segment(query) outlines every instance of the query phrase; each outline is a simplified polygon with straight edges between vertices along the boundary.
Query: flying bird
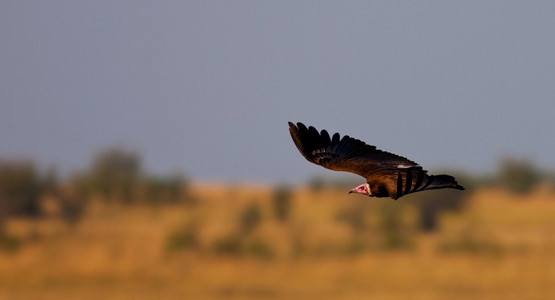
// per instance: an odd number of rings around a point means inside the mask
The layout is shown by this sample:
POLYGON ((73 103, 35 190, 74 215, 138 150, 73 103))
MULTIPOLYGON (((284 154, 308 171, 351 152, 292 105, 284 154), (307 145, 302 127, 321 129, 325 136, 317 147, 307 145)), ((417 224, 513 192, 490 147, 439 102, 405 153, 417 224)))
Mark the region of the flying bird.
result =
POLYGON ((449 175, 431 175, 418 164, 404 157, 383 151, 360 140, 344 135, 341 139, 338 132, 331 137, 325 129, 320 132, 312 126, 308 127, 301 123, 294 124, 289 121, 289 131, 294 142, 299 151, 308 161, 334 171, 344 171, 354 173, 366 178, 367 182, 352 189, 349 193, 357 193, 373 197, 389 197, 395 200, 408 194, 427 190, 449 188, 464 190, 456 181, 454 177, 449 175))

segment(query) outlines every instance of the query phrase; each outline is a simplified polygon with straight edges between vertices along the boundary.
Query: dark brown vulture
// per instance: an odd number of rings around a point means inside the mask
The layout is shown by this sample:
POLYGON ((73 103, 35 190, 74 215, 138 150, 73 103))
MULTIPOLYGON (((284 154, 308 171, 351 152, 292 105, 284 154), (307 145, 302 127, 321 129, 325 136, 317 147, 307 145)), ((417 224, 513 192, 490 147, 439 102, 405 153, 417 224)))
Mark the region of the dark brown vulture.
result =
POLYGON ((447 175, 430 175, 416 163, 406 158, 380 150, 357 139, 352 138, 346 135, 342 137, 336 132, 331 138, 325 129, 319 133, 313 126, 307 127, 301 123, 294 124, 289 122, 289 131, 297 148, 306 159, 313 163, 335 171, 346 171, 365 177, 368 182, 353 189, 348 193, 357 193, 374 197, 389 197, 397 199, 407 194, 426 190, 448 188, 464 190, 462 186, 458 185, 453 176, 447 175))

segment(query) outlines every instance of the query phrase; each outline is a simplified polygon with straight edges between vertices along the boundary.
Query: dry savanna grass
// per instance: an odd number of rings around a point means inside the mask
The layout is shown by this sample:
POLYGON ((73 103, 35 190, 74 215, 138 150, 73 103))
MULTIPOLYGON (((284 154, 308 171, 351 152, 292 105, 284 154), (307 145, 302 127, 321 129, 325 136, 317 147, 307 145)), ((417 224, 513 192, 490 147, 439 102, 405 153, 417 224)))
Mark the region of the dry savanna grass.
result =
POLYGON ((0 252, 0 299, 328 299, 551 299, 555 296, 555 197, 550 190, 538 190, 527 196, 515 196, 498 189, 478 190, 472 194, 465 209, 460 212, 446 212, 441 215, 439 231, 421 234, 415 227, 416 213, 409 196, 397 201, 347 196, 344 190, 298 188, 291 191, 291 212, 285 219, 276 218, 273 206, 274 193, 270 187, 252 186, 233 187, 222 184, 192 186, 196 204, 170 204, 158 206, 110 204, 95 200, 90 202, 82 219, 74 225, 69 225, 56 216, 56 208, 44 218, 33 220, 11 220, 7 226, 8 230, 24 242, 16 252, 0 252), (401 228, 398 238, 407 242, 400 247, 387 248, 380 223, 401 228), (401 217, 384 222, 383 212, 393 212, 401 217))

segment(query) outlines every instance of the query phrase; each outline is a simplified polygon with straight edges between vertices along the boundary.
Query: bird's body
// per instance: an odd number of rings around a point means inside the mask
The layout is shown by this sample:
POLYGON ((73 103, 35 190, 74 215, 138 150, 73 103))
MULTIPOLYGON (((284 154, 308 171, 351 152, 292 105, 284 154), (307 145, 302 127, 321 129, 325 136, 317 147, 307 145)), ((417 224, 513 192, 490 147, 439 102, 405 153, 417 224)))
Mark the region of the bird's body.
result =
POLYGON ((454 177, 447 175, 431 175, 415 162, 400 156, 380 150, 357 139, 352 138, 346 135, 342 137, 336 132, 331 138, 325 129, 319 133, 313 126, 307 127, 301 123, 294 124, 289 122, 289 130, 295 144, 303 156, 309 161, 313 163, 335 171, 344 171, 357 174, 367 179, 367 183, 361 185, 349 191, 375 197, 389 197, 397 199, 407 194, 432 189, 452 188, 462 190, 462 186, 458 185, 454 177))

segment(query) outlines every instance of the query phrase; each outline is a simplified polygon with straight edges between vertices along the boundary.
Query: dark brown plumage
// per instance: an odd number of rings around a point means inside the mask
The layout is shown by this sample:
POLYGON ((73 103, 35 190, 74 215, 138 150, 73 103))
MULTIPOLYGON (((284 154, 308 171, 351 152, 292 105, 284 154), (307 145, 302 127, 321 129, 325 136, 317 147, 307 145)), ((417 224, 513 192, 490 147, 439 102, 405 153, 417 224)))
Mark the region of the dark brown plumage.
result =
POLYGON ((313 163, 335 171, 344 171, 357 174, 367 179, 367 183, 350 191, 376 197, 389 197, 397 199, 407 194, 432 189, 451 188, 465 190, 462 186, 458 185, 454 177, 447 175, 428 175, 427 171, 413 161, 401 156, 379 150, 374 146, 369 145, 357 139, 352 138, 346 135, 342 137, 337 133, 330 137, 326 129, 319 132, 312 126, 308 127, 301 123, 294 124, 289 121, 289 130, 295 144, 303 156, 309 161, 313 163))

